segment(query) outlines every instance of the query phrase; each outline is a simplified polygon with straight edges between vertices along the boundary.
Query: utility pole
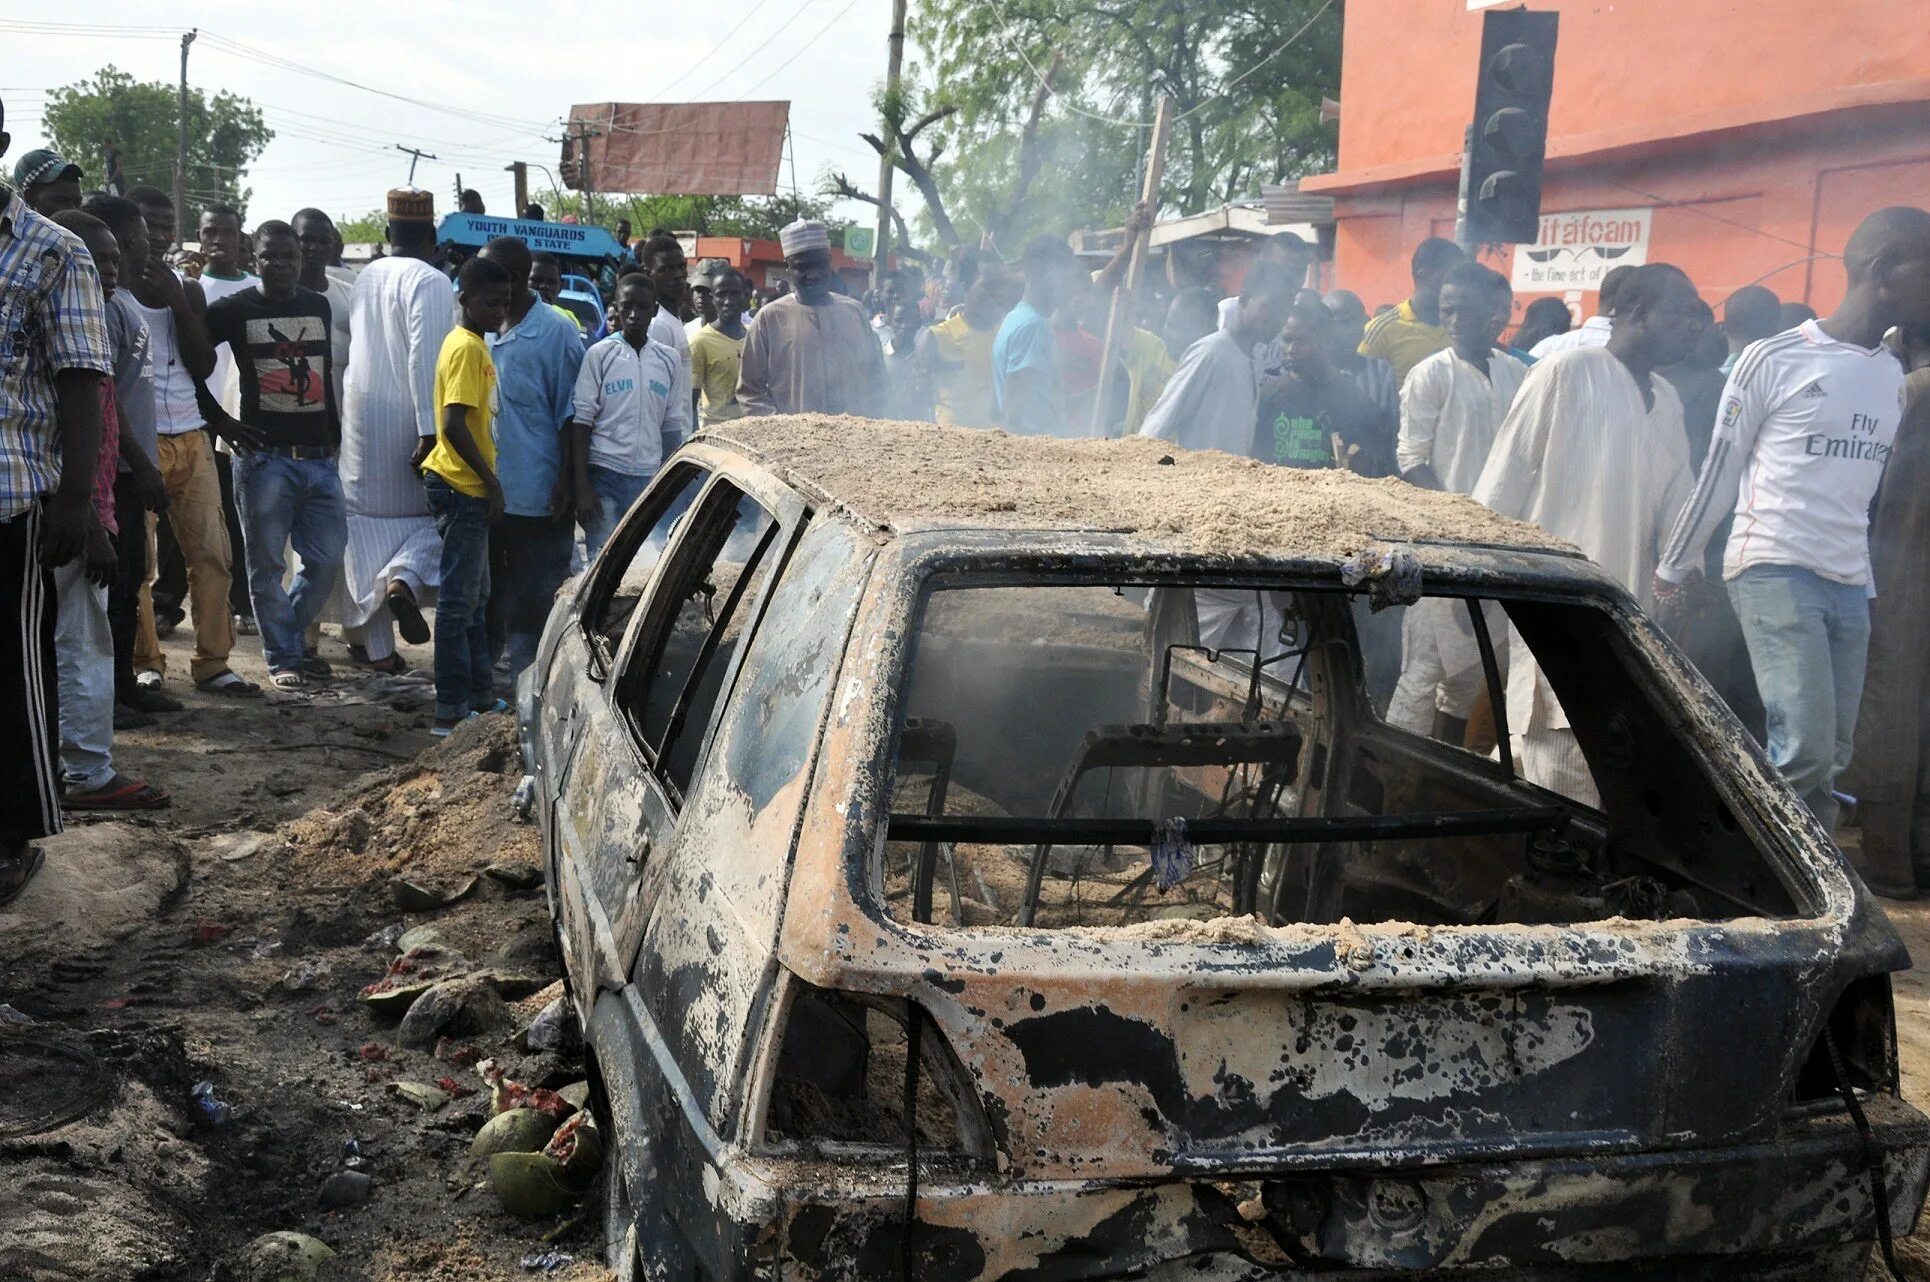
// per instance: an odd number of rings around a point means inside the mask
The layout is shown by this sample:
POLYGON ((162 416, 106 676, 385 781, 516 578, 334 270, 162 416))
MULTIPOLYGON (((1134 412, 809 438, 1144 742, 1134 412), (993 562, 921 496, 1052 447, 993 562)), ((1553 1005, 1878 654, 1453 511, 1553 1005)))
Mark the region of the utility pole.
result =
MULTIPOLYGON (((881 289, 890 249, 894 171, 893 154, 897 145, 898 129, 887 119, 884 137, 886 148, 880 159, 880 175, 878 183, 878 220, 873 259, 872 284, 874 289, 881 289)), ((902 111, 902 104, 896 102, 900 88, 908 0, 893 0, 892 23, 888 38, 888 57, 886 99, 888 106, 902 111)))
POLYGON ((408 178, 408 182, 413 186, 416 167, 420 159, 436 160, 440 157, 416 148, 407 147, 400 144, 395 144, 397 150, 411 156, 411 163, 408 178))
POLYGON ((511 216, 515 218, 521 218, 528 204, 528 188, 527 163, 518 161, 504 168, 513 175, 514 197, 514 210, 511 216))
POLYGON ((461 174, 459 170, 455 175, 454 188, 454 195, 455 207, 460 211, 464 186, 461 174))
POLYGON ((173 198, 176 215, 176 245, 183 243, 183 232, 189 221, 186 205, 185 173, 187 166, 188 95, 187 69, 190 47, 199 32, 197 27, 182 35, 180 49, 180 72, 177 114, 177 152, 173 178, 173 198))

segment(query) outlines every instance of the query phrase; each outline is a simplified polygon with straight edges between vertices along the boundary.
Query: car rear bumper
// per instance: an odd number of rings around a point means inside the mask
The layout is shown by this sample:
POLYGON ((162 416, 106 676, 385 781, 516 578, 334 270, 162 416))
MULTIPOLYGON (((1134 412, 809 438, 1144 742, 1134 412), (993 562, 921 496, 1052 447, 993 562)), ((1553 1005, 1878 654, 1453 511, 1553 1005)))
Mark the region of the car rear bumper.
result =
MULTIPOLYGON (((1423 1273, 1488 1279, 1731 1278, 1860 1280, 1868 1243, 1876 1237, 1871 1181, 1861 1142, 1846 1116, 1794 1119, 1779 1140, 1759 1145, 1547 1158, 1378 1172, 1310 1173, 1287 1177, 1129 1187, 1055 1183, 945 1184, 942 1177, 922 1179, 914 1238, 923 1278, 933 1281, 1018 1275, 1097 1280, 1133 1274, 1191 1279, 1397 1278, 1423 1273)), ((898 1190, 854 1195, 848 1167, 838 1196, 798 1183, 799 1164, 787 1162, 779 1277, 849 1280, 901 1272, 904 1213, 901 1167, 894 1174, 898 1190)), ((1912 1231, 1930 1177, 1930 1122, 1887 1096, 1869 1101, 1896 1237, 1912 1231)))

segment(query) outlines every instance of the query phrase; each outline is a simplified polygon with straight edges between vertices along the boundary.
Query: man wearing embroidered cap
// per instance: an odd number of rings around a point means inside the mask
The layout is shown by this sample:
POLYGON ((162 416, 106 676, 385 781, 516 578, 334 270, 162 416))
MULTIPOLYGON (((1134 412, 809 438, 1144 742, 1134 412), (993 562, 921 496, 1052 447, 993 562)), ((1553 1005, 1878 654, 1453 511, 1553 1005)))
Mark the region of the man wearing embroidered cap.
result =
POLYGON ((29 208, 50 219, 60 212, 79 210, 82 204, 81 181, 84 175, 80 167, 52 150, 36 149, 23 154, 13 170, 13 185, 29 208))
POLYGON ((355 351, 345 379, 340 475, 346 503, 349 540, 343 575, 344 625, 366 628, 365 659, 379 670, 395 672, 406 667, 395 651, 394 630, 413 645, 428 643, 431 634, 420 610, 440 577, 441 545, 417 467, 436 439, 435 367, 442 344, 456 322, 456 303, 449 279, 427 262, 435 250, 434 201, 429 192, 411 187, 388 193, 390 255, 370 263, 357 278, 351 306, 355 351))
POLYGON ((878 413, 883 382, 882 352, 857 301, 833 292, 830 237, 823 223, 803 219, 782 229, 781 244, 795 290, 761 309, 749 329, 742 357, 738 399, 747 415, 813 413, 871 415, 878 413))

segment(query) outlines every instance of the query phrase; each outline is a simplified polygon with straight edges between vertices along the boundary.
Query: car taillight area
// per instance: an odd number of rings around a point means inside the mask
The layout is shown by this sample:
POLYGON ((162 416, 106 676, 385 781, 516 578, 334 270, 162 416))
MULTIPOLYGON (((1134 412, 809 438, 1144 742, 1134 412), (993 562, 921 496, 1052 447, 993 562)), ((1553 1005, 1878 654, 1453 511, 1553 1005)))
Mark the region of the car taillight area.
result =
POLYGON ((991 1163, 996 1147, 975 1087, 937 1027, 915 1001, 825 990, 794 980, 764 1126, 764 1139, 771 1152, 808 1157, 904 1162, 913 1158, 963 1170, 991 1163))

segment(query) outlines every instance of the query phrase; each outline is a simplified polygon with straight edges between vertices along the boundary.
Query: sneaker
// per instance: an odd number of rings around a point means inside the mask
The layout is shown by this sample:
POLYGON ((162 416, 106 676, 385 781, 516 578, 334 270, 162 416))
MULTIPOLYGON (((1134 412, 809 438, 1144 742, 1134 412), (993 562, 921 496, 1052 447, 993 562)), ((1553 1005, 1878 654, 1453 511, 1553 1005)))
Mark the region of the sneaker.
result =
POLYGON ((306 653, 298 665, 298 670, 310 679, 326 680, 332 677, 333 673, 331 665, 319 656, 317 652, 311 651, 306 653))
POLYGON ((185 612, 179 609, 164 609, 155 611, 155 629, 158 638, 164 639, 170 637, 185 620, 185 612))
POLYGON ((114 730, 118 732, 152 727, 158 724, 157 718, 126 703, 117 702, 114 708, 112 725, 114 730))
POLYGON ((237 614, 233 616, 233 630, 236 636, 258 636, 260 631, 253 616, 237 614))

